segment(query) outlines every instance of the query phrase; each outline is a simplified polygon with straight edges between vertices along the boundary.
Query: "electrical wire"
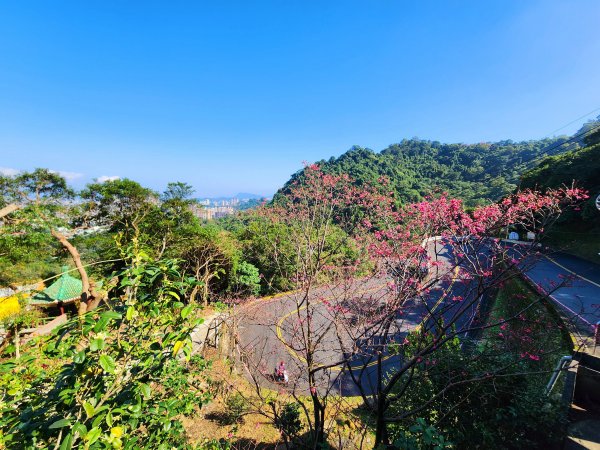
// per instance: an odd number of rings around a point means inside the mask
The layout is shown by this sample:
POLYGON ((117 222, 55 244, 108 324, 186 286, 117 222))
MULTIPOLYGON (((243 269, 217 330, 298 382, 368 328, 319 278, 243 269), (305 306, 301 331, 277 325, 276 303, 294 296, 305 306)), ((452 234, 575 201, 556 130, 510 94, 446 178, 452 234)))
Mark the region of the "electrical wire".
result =
POLYGON ((600 107, 599 107, 583 115, 561 127, 555 130, 548 134, 548 137, 561 130, 567 127, 596 112, 600 111, 600 107))
MULTIPOLYGON (((78 269, 77 268, 73 268, 48 278, 41 280, 35 283, 45 282, 59 277, 63 275, 74 271, 78 271, 78 269)), ((125 259, 123 258, 119 258, 117 259, 113 259, 94 262, 83 265, 83 267, 87 267, 100 264, 112 262, 122 261, 125 259)))
POLYGON ((563 145, 571 143, 581 137, 587 137, 587 135, 592 133, 600 129, 600 121, 596 125, 585 131, 579 132, 572 136, 568 139, 564 141, 553 144, 543 149, 542 152, 547 153, 556 148, 563 146, 563 145))

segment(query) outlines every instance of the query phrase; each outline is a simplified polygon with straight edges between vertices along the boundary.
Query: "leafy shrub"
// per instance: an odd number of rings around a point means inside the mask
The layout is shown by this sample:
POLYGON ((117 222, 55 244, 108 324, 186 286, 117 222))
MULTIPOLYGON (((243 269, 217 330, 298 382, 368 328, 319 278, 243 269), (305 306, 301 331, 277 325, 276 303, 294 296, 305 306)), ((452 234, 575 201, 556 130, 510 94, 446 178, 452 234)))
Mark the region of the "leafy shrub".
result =
POLYGON ((215 311, 219 312, 219 313, 227 311, 228 307, 229 306, 225 303, 221 301, 216 301, 218 302, 213 303, 213 308, 214 306, 215 311))
POLYGON ((243 421, 243 416, 248 412, 249 406, 247 401, 242 394, 236 392, 228 397, 225 402, 227 410, 226 413, 226 421, 231 424, 239 423, 243 421))
POLYGON ((438 429, 433 426, 427 424, 425 420, 421 418, 418 418, 413 426, 409 428, 408 432, 403 432, 394 441, 394 447, 409 450, 420 450, 422 449, 441 450, 454 447, 443 435, 442 435, 438 429))
POLYGON ((275 418, 274 423, 276 427, 284 436, 286 440, 290 440, 296 437, 302 429, 303 427, 300 417, 300 407, 298 403, 286 403, 283 407, 280 413, 275 418))
POLYGON ((24 356, 22 360, 1 365, 0 375, 12 371, 12 380, 18 372, 29 376, 26 380, 13 381, 4 375, 0 379, 0 442, 8 447, 31 448, 149 448, 156 449, 185 448, 187 444, 183 427, 177 416, 191 413, 194 404, 200 406, 210 399, 202 387, 202 372, 207 364, 197 357, 186 363, 182 355, 189 359, 191 350, 190 334, 202 319, 192 319, 192 305, 185 306, 182 300, 192 285, 180 274, 176 261, 166 260, 153 262, 143 255, 134 255, 129 267, 117 276, 119 281, 110 302, 111 308, 99 309, 71 320, 57 330, 47 341, 43 350, 46 356, 63 362, 56 374, 24 367, 30 360, 24 356))
MULTIPOLYGON (((415 420, 409 417, 401 422, 390 424, 389 433, 394 441, 405 442, 398 448, 412 448, 409 444, 414 443, 419 448, 433 448, 442 442, 449 446, 447 439, 459 448, 545 448, 559 441, 564 430, 565 410, 559 399, 546 397, 543 393, 547 377, 543 361, 532 360, 498 350, 496 342, 481 343, 471 354, 460 348, 460 341, 455 338, 448 341, 433 354, 425 357, 411 375, 414 381, 403 397, 403 402, 392 407, 393 413, 400 414, 430 402, 420 413, 423 418, 415 420), (450 388, 435 400, 431 401, 434 396, 448 386, 449 380, 464 380, 479 379, 478 383, 469 383, 450 388), (496 370, 501 376, 491 376, 496 370), (436 428, 429 428, 433 422, 436 428)), ((410 342, 404 350, 404 355, 411 357, 413 348, 410 342)), ((412 342, 414 336, 408 335, 408 341, 412 342)))
POLYGON ((259 269, 249 262, 242 261, 236 266, 236 270, 233 277, 233 283, 237 291, 242 295, 246 295, 257 296, 260 292, 260 285, 261 277, 260 279, 259 269))
POLYGON ((198 444, 198 450, 228 450, 232 449, 231 442, 224 439, 209 439, 211 440, 207 440, 200 444, 198 444))

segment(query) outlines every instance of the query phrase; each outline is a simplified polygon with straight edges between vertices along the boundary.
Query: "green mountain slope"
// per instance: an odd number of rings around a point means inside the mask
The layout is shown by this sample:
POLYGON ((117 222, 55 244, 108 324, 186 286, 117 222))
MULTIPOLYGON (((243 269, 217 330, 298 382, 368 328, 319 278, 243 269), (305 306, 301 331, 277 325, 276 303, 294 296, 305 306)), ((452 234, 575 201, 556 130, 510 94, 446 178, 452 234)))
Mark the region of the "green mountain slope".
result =
POLYGON ((588 147, 543 159, 537 167, 525 173, 522 178, 521 187, 555 188, 576 182, 577 186, 587 189, 590 194, 590 198, 579 211, 571 211, 564 215, 554 228, 549 237, 551 243, 563 249, 600 263, 600 213, 594 203, 596 198, 600 193, 600 144, 599 133, 592 139, 587 139, 588 143, 593 144, 588 147))
POLYGON ((521 186, 531 188, 535 187, 548 188, 555 188, 564 185, 569 185, 575 180, 578 186, 590 190, 592 194, 596 193, 600 193, 600 143, 592 146, 558 155, 545 158, 535 168, 524 173, 522 179, 521 186))
MULTIPOLYGON (((366 148, 354 147, 339 157, 317 162, 328 173, 347 173, 359 183, 376 183, 381 176, 387 177, 400 201, 413 201, 418 200, 436 190, 447 191, 450 195, 463 198, 468 205, 473 206, 489 200, 496 200, 515 189, 523 172, 534 167, 541 158, 562 153, 579 145, 571 142, 563 144, 568 138, 562 138, 520 142, 504 141, 493 143, 465 144, 446 144, 438 142, 415 139, 405 140, 392 145, 378 153, 366 148)), ((283 188, 284 192, 291 182, 302 177, 302 171, 298 171, 283 188)))
MULTIPOLYGON (((367 183, 376 184, 382 176, 388 179, 399 201, 404 202, 417 201, 437 190, 447 192, 454 197, 462 198, 468 206, 475 206, 485 202, 497 200, 515 190, 520 185, 522 174, 535 168, 544 158, 558 155, 597 143, 600 139, 600 116, 595 120, 588 121, 572 137, 564 136, 556 138, 516 142, 508 140, 491 143, 465 144, 450 144, 418 139, 406 139, 379 152, 356 146, 340 156, 317 162, 326 173, 347 173, 359 184, 367 183)), ((293 181, 302 179, 303 169, 294 174, 279 192, 285 192, 293 181)))

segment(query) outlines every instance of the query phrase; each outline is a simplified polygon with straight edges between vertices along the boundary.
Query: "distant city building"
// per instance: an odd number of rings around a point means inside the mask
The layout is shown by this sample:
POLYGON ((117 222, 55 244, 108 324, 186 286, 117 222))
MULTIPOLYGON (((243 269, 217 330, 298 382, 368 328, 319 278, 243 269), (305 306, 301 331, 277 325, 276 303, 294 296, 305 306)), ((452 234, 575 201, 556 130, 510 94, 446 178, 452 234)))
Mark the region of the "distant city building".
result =
POLYGON ((195 215, 202 220, 210 220, 222 218, 233 214, 239 210, 248 208, 248 204, 257 200, 253 198, 237 198, 239 197, 226 198, 220 197, 222 198, 210 198, 198 199, 197 205, 193 206, 192 210, 195 215))
POLYGON ((234 214, 237 210, 231 206, 199 206, 192 209, 193 213, 202 220, 211 220, 221 218, 234 214))

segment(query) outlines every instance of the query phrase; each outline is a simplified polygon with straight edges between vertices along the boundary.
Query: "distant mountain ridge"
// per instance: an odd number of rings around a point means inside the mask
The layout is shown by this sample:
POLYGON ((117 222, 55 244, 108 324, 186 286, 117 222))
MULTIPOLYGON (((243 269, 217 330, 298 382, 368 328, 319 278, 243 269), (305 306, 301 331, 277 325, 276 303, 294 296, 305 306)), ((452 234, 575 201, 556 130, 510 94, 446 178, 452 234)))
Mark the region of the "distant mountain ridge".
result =
POLYGON ((238 193, 235 197, 239 199, 260 199, 265 198, 268 196, 254 194, 250 193, 238 193))
MULTIPOLYGON (((381 176, 389 179, 392 188, 401 202, 417 201, 437 190, 448 192, 451 196, 462 198, 468 206, 474 206, 488 201, 494 201, 515 190, 523 173, 535 167, 542 158, 557 155, 580 148, 581 139, 572 139, 568 136, 518 142, 508 140, 490 143, 464 144, 460 143, 450 144, 418 139, 406 139, 379 152, 366 148, 355 146, 340 156, 317 162, 325 173, 348 173, 358 185, 365 183, 377 184, 381 176)), ((296 172, 276 195, 286 192, 292 182, 303 178, 303 170, 296 172)), ((584 127, 590 127, 590 121, 584 127)))
POLYGON ((249 193, 238 193, 238 194, 231 196, 206 197, 197 197, 197 200, 201 201, 202 200, 218 201, 238 199, 239 200, 259 200, 265 198, 270 198, 267 196, 249 193))

